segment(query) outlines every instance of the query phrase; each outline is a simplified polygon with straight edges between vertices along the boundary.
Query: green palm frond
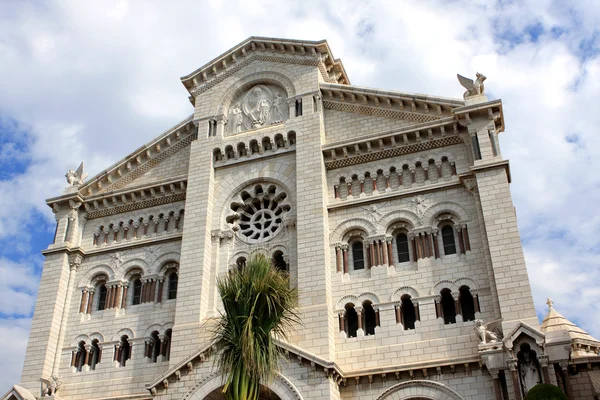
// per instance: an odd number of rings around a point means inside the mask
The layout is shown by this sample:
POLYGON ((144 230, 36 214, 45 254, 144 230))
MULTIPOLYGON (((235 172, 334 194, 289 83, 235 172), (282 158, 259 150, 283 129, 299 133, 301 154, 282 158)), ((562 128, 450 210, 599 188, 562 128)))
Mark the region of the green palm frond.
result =
POLYGON ((274 336, 283 339, 287 339, 287 334, 295 323, 300 323, 297 310, 298 300, 297 290, 290 287, 287 274, 275 268, 267 257, 259 255, 249 260, 243 269, 231 271, 229 275, 217 278, 217 288, 223 303, 224 311, 214 332, 218 350, 217 367, 226 379, 223 391, 229 400, 253 400, 258 399, 261 384, 269 381, 278 370, 280 351, 273 341, 274 336))

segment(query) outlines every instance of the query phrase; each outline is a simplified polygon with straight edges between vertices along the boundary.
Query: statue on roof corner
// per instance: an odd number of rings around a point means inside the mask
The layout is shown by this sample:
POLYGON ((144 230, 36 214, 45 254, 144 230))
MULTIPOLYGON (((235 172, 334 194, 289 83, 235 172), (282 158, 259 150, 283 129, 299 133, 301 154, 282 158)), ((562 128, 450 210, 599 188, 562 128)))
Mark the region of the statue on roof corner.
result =
POLYGON ((56 375, 52 375, 48 380, 44 379, 41 379, 43 384, 42 397, 48 397, 55 396, 57 392, 62 384, 62 380, 60 376, 56 375))
POLYGON ((486 325, 482 319, 475 320, 474 329, 477 335, 481 341, 481 344, 493 343, 497 343, 501 339, 501 335, 499 331, 494 332, 492 326, 496 323, 502 321, 500 320, 493 321, 487 324, 486 325))
POLYGON ((70 187, 79 186, 83 184, 83 181, 88 175, 84 173, 83 169, 84 167, 84 163, 82 162, 79 167, 75 171, 71 170, 68 171, 65 176, 70 187))
POLYGON ((484 86, 483 82, 488 78, 482 74, 478 72, 476 74, 476 80, 474 81, 459 74, 457 74, 457 79, 458 77, 459 82, 463 87, 467 89, 463 95, 463 97, 466 101, 467 98, 484 94, 484 86))

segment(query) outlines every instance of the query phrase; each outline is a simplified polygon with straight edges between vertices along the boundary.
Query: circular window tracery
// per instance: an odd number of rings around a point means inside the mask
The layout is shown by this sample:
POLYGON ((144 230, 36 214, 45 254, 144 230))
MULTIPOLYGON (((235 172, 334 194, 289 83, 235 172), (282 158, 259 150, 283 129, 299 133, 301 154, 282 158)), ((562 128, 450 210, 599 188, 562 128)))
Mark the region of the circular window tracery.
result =
POLYGON ((271 185, 265 190, 262 185, 258 184, 253 187, 241 191, 239 197, 231 203, 231 208, 235 213, 227 217, 227 222, 233 225, 233 229, 239 231, 239 237, 244 240, 251 243, 262 242, 269 240, 277 234, 282 226, 286 214, 290 211, 291 207, 286 201, 288 197, 286 193, 278 189, 275 185, 271 185))

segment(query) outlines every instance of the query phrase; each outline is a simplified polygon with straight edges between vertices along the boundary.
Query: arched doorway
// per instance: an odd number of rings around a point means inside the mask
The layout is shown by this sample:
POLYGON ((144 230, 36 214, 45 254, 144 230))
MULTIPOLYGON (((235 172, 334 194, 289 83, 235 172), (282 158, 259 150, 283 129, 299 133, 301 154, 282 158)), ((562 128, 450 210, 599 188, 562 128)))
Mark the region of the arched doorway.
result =
MULTIPOLYGON (((223 379, 219 374, 213 373, 196 382, 192 388, 185 394, 182 400, 223 400, 224 396, 221 393, 223 385, 223 379)), ((279 373, 272 380, 261 394, 260 400, 303 400, 302 396, 298 390, 289 379, 279 373)))
POLYGON ((384 391, 376 400, 436 400, 440 399, 447 400, 464 400, 464 397, 451 388, 439 382, 426 380, 414 380, 399 383, 384 391))
MULTIPOLYGON (((274 393, 268 388, 262 388, 264 389, 261 393, 259 399, 262 400, 282 400, 278 395, 274 393)), ((205 396, 203 400, 224 400, 225 398, 221 392, 222 390, 222 386, 215 389, 206 396, 205 396)))

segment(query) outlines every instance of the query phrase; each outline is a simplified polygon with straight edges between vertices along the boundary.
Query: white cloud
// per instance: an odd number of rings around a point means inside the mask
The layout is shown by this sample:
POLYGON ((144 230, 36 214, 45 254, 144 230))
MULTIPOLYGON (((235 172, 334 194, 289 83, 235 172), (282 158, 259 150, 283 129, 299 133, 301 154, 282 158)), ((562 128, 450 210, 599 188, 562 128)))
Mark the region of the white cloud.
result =
MULTIPOLYGON (((511 160, 512 190, 518 214, 536 306, 542 312, 546 296, 553 296, 558 310, 600 338, 598 314, 598 239, 600 235, 600 215, 594 211, 600 202, 600 170, 597 93, 600 88, 600 60, 594 33, 600 23, 600 3, 591 0, 559 4, 550 0, 455 2, 436 1, 316 2, 311 4, 276 1, 181 1, 176 8, 159 1, 58 1, 50 2, 3 2, 0 6, 0 78, 0 117, 11 117, 27 128, 31 140, 27 154, 15 153, 14 146, 2 142, 0 161, 12 154, 32 161, 25 173, 0 183, 0 240, 16 235, 20 244, 31 240, 26 226, 33 212, 42 212, 51 224, 54 218, 43 200, 63 191, 65 171, 85 160, 87 171, 95 174, 191 113, 187 95, 178 79, 251 35, 328 40, 336 56, 342 59, 353 84, 454 97, 463 96, 454 74, 473 75, 477 69, 489 76, 486 85, 489 96, 503 99, 507 131, 500 135, 503 155, 511 160), (565 137, 577 138, 577 143, 569 143, 565 137)), ((17 276, 30 278, 33 273, 19 263, 15 268, 17 276)), ((0 341, 9 333, 0 328, 0 341)))

